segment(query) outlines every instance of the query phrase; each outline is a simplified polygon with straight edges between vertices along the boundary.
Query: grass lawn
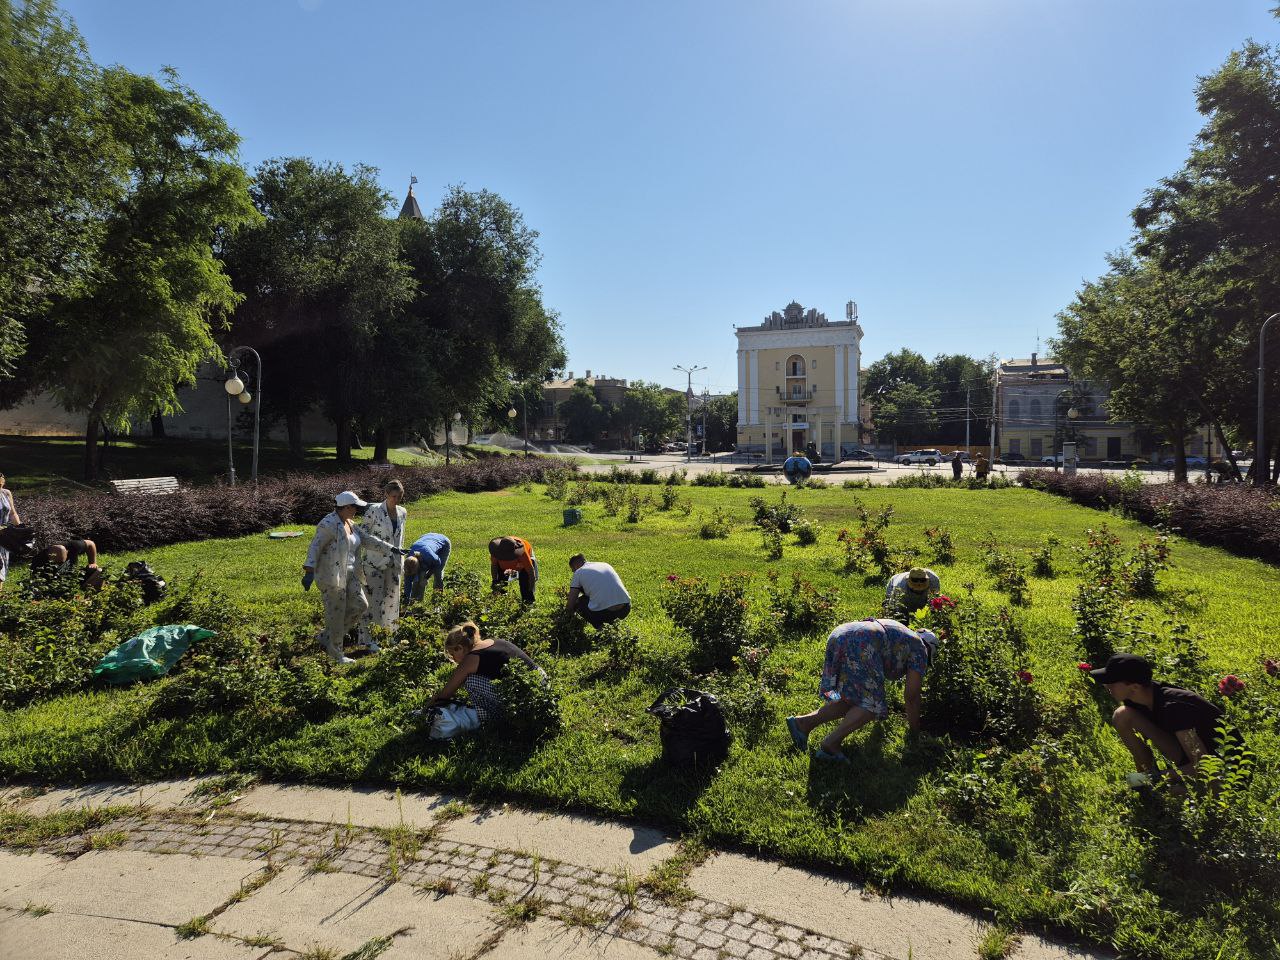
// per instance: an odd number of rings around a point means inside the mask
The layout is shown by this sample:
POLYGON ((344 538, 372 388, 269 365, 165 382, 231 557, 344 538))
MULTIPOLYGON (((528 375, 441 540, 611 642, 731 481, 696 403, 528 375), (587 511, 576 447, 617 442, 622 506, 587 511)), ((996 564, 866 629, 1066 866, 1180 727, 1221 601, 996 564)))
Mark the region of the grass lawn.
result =
MULTIPOLYGON (((243 770, 281 779, 433 786, 646 819, 698 832, 708 840, 854 874, 884 888, 922 891, 990 911, 1001 923, 1058 928, 1147 958, 1274 957, 1278 915, 1273 891, 1243 887, 1219 896, 1217 873, 1170 874, 1178 801, 1132 793, 1122 781, 1132 764, 1105 722, 1110 706, 1081 679, 1071 600, 1081 580, 1071 547, 1084 544, 1085 531, 1107 522, 1129 551, 1150 529, 1028 490, 792 490, 787 493, 823 526, 818 544, 800 548, 790 536, 781 560, 767 564, 747 501, 755 493, 777 501, 778 492, 682 487, 693 513, 651 511, 638 525, 604 515, 600 502, 587 504, 582 525, 564 529, 559 504, 537 487, 481 494, 445 494, 409 505, 408 540, 430 530, 446 533, 455 545, 450 565, 487 575, 486 541, 507 532, 531 539, 542 569, 538 606, 559 604, 569 579, 568 557, 579 550, 616 566, 632 593, 639 651, 629 669, 613 670, 603 649, 569 657, 540 652, 561 696, 564 730, 535 748, 510 750, 486 736, 444 745, 428 744, 406 715, 431 691, 431 677, 410 677, 393 695, 373 682, 377 657, 333 672, 351 704, 326 720, 272 725, 250 710, 156 717, 150 707, 171 679, 123 690, 67 694, 0 714, 0 776, 149 778, 199 772, 243 770), (668 574, 709 577, 740 571, 754 572, 753 596, 760 605, 769 567, 839 591, 839 621, 878 613, 882 587, 842 573, 836 530, 857 525, 850 506, 855 496, 870 509, 893 504, 890 543, 925 548, 924 528, 942 524, 954 537, 958 561, 938 570, 946 593, 996 609, 1006 604, 985 567, 981 541, 993 534, 1008 550, 1029 551, 1058 536, 1055 579, 1030 578, 1030 606, 1010 610, 1030 641, 1027 663, 1007 663, 1008 670, 1029 669, 1046 705, 1085 705, 1071 734, 1018 751, 935 736, 909 739, 900 711, 860 732, 848 743, 852 767, 828 767, 794 750, 781 719, 815 706, 825 635, 774 637, 775 688, 761 689, 744 672, 713 678, 736 708, 734 749, 715 775, 700 781, 667 769, 659 760, 656 724, 643 710, 667 685, 685 674, 691 643, 675 629, 660 603, 668 574), (700 540, 699 522, 717 507, 737 520, 728 540, 700 540)), ((1273 636, 1280 619, 1280 569, 1180 541, 1155 599, 1133 601, 1156 645, 1169 641, 1171 619, 1187 624, 1212 668, 1262 685, 1259 657, 1280 653, 1273 636)), ((171 582, 194 576, 246 608, 262 634, 287 638, 301 657, 319 619, 319 597, 298 586, 310 529, 299 539, 274 541, 263 536, 169 546, 142 554, 104 558, 110 569, 140 555, 171 582)), ((1279 753, 1273 728, 1259 737, 1260 771, 1272 783, 1279 753)))
MULTIPOLYGON (((210 483, 227 477, 227 441, 130 437, 112 442, 105 456, 103 473, 114 479, 173 475, 190 484, 210 483)), ((7 485, 19 495, 50 492, 77 487, 83 474, 83 438, 76 437, 0 436, 0 472, 7 473, 7 485)), ((305 448, 305 458, 300 464, 290 458, 286 444, 272 442, 261 444, 259 470, 263 476, 297 469, 309 472, 337 471, 349 468, 337 462, 335 446, 312 445, 305 448)), ((406 466, 444 463, 444 455, 418 456, 390 449, 389 461, 406 466)), ((252 444, 236 441, 235 460, 238 479, 248 479, 252 462, 252 444)), ((453 457, 473 460, 477 452, 508 454, 512 451, 494 447, 453 447, 453 457)), ((373 446, 352 450, 353 461, 369 461, 373 456, 373 446)))

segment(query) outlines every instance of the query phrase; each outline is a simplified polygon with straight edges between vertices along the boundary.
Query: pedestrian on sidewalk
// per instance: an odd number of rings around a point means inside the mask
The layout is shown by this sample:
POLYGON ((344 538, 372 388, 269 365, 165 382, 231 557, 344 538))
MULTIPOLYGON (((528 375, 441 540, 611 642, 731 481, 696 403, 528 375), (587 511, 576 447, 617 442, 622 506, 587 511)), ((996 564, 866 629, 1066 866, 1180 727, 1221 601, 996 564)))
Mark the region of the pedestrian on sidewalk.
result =
POLYGON ((569 567, 573 572, 565 610, 571 614, 575 613, 597 629, 609 623, 624 619, 631 611, 631 599, 620 577, 610 564, 596 561, 588 562, 583 554, 579 553, 569 558, 569 567))
POLYGON ((489 541, 492 586, 493 592, 503 592, 506 588, 509 574, 515 573, 518 579, 523 603, 532 605, 535 601, 535 593, 538 576, 538 564, 531 544, 527 539, 511 536, 502 536, 489 541))
POLYGON ((840 722, 820 743, 815 755, 819 759, 849 763, 842 749, 843 742, 851 734, 865 725, 888 715, 885 687, 887 681, 905 680, 906 721, 912 731, 920 729, 923 679, 938 643, 937 635, 927 630, 913 631, 895 620, 871 619, 839 625, 830 635, 820 683, 820 694, 826 702, 816 710, 806 715, 787 717, 786 724, 797 748, 807 750, 809 733, 832 720, 840 722))
POLYGON ((390 479, 383 485, 384 501, 371 506, 363 518, 360 529, 376 538, 368 542, 363 556, 364 575, 369 605, 360 625, 360 640, 372 654, 380 652, 380 648, 372 633, 372 626, 378 626, 394 632, 399 618, 400 592, 404 561, 402 552, 407 510, 399 504, 404 495, 404 488, 399 480, 390 479), (379 547, 380 541, 389 544, 392 549, 379 547))
POLYGON ((963 472, 963 463, 960 451, 953 451, 951 461, 951 465, 953 476, 953 480, 958 481, 961 479, 963 472))
POLYGON ((342 664, 354 662, 344 654, 343 644, 347 634, 359 624, 369 605, 363 584, 364 567, 361 561, 361 551, 368 544, 374 544, 389 552, 396 548, 355 524, 354 519, 358 510, 368 505, 353 492, 345 491, 335 496, 335 509, 318 524, 304 564, 304 586, 309 586, 312 578, 321 591, 324 607, 324 628, 316 634, 317 641, 335 662, 342 664))
POLYGON ((422 601, 428 577, 434 581, 434 591, 443 590, 443 573, 451 552, 451 543, 449 538, 439 533, 427 533, 417 539, 409 549, 409 555, 405 561, 405 603, 422 601))
POLYGON ((990 468, 990 463, 986 456, 980 453, 975 460, 975 476, 978 481, 985 482, 988 476, 990 468))

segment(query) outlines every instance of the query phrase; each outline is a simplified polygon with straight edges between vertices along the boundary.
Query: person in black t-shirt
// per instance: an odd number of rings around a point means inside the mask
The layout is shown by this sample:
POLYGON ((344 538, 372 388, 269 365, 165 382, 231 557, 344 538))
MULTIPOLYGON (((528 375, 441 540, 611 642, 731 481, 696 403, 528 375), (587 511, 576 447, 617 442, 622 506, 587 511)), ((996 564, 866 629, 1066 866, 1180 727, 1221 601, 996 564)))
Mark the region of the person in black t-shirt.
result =
POLYGON ((1116 654, 1109 659, 1106 667, 1089 671, 1119 704, 1111 718, 1122 741, 1134 758, 1137 774, 1130 774, 1129 781, 1135 787, 1149 781, 1156 768, 1153 746, 1181 776, 1195 777, 1200 757, 1218 752, 1218 725, 1222 711, 1193 691, 1152 682, 1152 664, 1140 655, 1116 654))

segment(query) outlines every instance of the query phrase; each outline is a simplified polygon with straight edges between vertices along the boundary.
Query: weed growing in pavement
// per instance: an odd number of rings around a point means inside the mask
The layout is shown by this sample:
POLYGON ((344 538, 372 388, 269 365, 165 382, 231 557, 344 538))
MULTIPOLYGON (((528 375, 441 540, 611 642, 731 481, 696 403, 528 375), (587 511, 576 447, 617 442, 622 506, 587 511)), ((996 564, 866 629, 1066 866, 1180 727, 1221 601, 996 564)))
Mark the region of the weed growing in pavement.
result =
POLYGON ((1014 955, 1018 947, 1019 938, 1005 927, 998 925, 987 926, 975 942, 978 960, 1006 960, 1014 955))
POLYGON ((499 922, 508 929, 525 926, 538 918, 545 910, 546 904, 543 898, 532 895, 501 905, 498 912, 499 922))
POLYGON ((46 904, 38 904, 27 900, 22 908, 22 912, 30 916, 38 918, 52 913, 52 908, 46 904))
POLYGON ((175 927, 175 934, 182 939, 193 939, 210 933, 210 924, 212 917, 208 915, 201 915, 192 918, 185 922, 175 927))

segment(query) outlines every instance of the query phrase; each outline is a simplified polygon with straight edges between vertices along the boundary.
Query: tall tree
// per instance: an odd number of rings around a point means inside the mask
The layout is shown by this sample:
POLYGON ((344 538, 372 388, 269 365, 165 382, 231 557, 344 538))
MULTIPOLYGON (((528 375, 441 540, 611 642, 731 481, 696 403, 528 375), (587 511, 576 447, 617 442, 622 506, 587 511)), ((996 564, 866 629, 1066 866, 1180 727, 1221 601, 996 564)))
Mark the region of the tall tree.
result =
POLYGON ((938 393, 938 428, 936 436, 939 442, 956 445, 964 443, 968 425, 970 440, 981 440, 991 409, 992 383, 995 361, 993 357, 981 361, 963 354, 937 355, 930 364, 930 384, 938 393))
POLYGON ((733 449, 737 439, 738 405, 738 394, 734 392, 710 400, 706 410, 706 429, 708 449, 713 452, 733 449))
POLYGON ((59 13, 53 0, 0 1, 0 185, 0 381, 15 375, 15 363, 27 347, 27 324, 43 317, 54 300, 68 295, 90 278, 105 225, 103 208, 117 196, 128 167, 103 115, 105 105, 100 73, 90 59, 81 37, 69 19, 59 13))
POLYGON ((558 412, 565 423, 565 435, 568 440, 578 443, 595 442, 608 427, 612 411, 611 405, 599 399, 589 385, 583 380, 577 380, 574 385, 569 397, 560 404, 558 412))
POLYGON ((246 176, 234 157, 239 139, 222 118, 166 69, 161 81, 114 67, 103 72, 104 121, 123 154, 127 179, 102 214, 101 237, 90 276, 57 301, 32 353, 37 379, 68 410, 85 415, 85 478, 95 480, 100 425, 124 430, 132 418, 179 411, 176 387, 193 382, 199 365, 220 355, 211 328, 226 318, 238 299, 212 247, 217 238, 253 221, 255 213, 248 194, 246 176))
POLYGON ((408 268, 402 260, 398 227, 383 215, 390 198, 376 182, 376 170, 359 164, 349 172, 339 164, 322 164, 303 157, 268 160, 257 168, 251 190, 254 204, 262 216, 258 225, 230 239, 223 254, 244 300, 236 315, 235 337, 259 349, 265 366, 264 401, 267 410, 285 419, 291 454, 302 457, 301 417, 319 402, 334 423, 338 460, 350 459, 352 419, 369 407, 371 396, 386 397, 392 375, 369 361, 387 351, 421 350, 430 346, 388 342, 388 331, 396 332, 395 316, 414 294, 408 268))
POLYGON ((615 416, 624 438, 643 436, 646 443, 658 442, 683 429, 687 399, 683 394, 670 392, 658 384, 641 381, 635 381, 629 385, 615 416))

